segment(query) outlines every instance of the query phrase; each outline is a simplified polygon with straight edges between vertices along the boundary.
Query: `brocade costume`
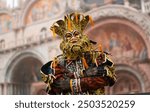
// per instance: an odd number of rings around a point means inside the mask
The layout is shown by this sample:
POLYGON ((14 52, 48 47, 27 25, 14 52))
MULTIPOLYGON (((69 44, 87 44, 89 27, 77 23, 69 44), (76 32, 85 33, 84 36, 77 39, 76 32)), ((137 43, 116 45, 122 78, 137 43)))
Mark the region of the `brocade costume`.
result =
POLYGON ((48 94, 65 94, 63 95, 70 94, 74 95, 81 94, 87 94, 96 95, 105 94, 105 86, 111 86, 115 84, 116 78, 115 72, 114 65, 110 58, 108 53, 102 51, 101 47, 97 51, 93 46, 97 43, 90 40, 89 40, 87 36, 83 34, 83 31, 90 20, 92 24, 91 18, 89 15, 85 16, 80 14, 74 13, 71 14, 66 16, 65 16, 64 20, 60 20, 53 24, 51 28, 55 36, 55 33, 64 39, 60 45, 60 48, 63 52, 63 54, 58 56, 53 60, 43 65, 41 69, 42 79, 47 85, 47 89, 46 90, 48 94))

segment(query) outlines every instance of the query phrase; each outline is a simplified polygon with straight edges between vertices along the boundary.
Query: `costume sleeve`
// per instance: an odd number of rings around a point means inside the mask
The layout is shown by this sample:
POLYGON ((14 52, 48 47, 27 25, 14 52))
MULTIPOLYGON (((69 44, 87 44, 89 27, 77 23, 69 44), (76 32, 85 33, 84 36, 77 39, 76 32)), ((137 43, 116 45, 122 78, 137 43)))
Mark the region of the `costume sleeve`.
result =
MULTIPOLYGON (((46 88, 46 92, 49 93, 50 92, 52 88, 51 89, 51 85, 56 78, 57 77, 59 77, 55 75, 56 70, 55 72, 54 69, 53 70, 52 65, 53 61, 49 61, 48 63, 44 64, 41 68, 40 73, 41 71, 41 77, 43 81, 47 84, 46 88)), ((57 71, 57 68, 56 69, 57 71)))
POLYGON ((53 78, 52 77, 56 79, 57 78, 62 77, 64 73, 68 73, 68 72, 64 67, 60 66, 61 65, 57 63, 54 68, 54 63, 53 62, 55 61, 49 61, 49 62, 45 64, 41 67, 41 72, 40 70, 41 73, 42 79, 45 83, 49 83, 47 82, 51 79, 49 78, 53 78))
MULTIPOLYGON (((45 64, 41 67, 41 71, 40 69, 42 79, 47 85, 46 92, 50 94, 54 94, 62 92, 60 91, 62 90, 56 87, 57 86, 59 82, 57 81, 62 81, 66 79, 64 79, 65 75, 63 74, 67 73, 65 74, 69 74, 70 77, 74 75, 70 73, 64 68, 64 67, 57 63, 55 66, 54 61, 49 61, 49 62, 45 64)), ((64 86, 68 83, 66 81, 66 83, 62 85, 62 84, 60 85, 64 86)), ((69 86, 69 83, 68 84, 69 86)))

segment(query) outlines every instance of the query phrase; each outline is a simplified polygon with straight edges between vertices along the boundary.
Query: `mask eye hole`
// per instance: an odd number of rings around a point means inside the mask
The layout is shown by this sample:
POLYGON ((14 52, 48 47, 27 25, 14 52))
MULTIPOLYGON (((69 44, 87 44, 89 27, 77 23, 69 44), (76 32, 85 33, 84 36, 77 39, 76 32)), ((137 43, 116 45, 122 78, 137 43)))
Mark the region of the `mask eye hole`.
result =
POLYGON ((80 33, 78 31, 74 31, 73 35, 76 36, 78 36, 80 33))
POLYGON ((70 33, 66 33, 65 38, 68 39, 72 38, 72 34, 70 33))

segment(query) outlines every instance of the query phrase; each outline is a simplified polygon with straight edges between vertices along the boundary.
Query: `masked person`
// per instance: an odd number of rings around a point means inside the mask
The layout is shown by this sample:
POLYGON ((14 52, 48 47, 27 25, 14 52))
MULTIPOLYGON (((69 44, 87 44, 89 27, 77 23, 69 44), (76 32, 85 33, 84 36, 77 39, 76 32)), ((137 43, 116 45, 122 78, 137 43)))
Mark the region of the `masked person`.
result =
POLYGON ((111 61, 106 52, 103 52, 101 48, 99 50, 95 50, 93 46, 97 43, 93 41, 88 38, 83 32, 89 21, 91 21, 91 17, 88 15, 85 16, 81 14, 74 13, 67 15, 66 15, 63 20, 59 20, 54 23, 50 28, 53 32, 55 36, 55 33, 60 37, 62 38, 62 42, 60 44, 60 49, 64 52, 60 55, 55 57, 54 60, 50 61, 44 65, 43 65, 41 69, 42 79, 47 85, 47 89, 46 90, 48 94, 53 94, 51 95, 60 94, 65 94, 63 95, 70 94, 74 95, 87 94, 96 95, 105 94, 105 86, 113 86, 116 81, 116 77, 114 67, 114 63, 111 61))

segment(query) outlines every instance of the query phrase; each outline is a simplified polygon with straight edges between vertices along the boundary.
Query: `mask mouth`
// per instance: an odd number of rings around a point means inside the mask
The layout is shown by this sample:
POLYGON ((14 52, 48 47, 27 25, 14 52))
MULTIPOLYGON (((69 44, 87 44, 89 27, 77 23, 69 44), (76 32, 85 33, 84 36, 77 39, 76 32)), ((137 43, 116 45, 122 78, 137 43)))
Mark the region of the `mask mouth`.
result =
POLYGON ((82 47, 79 45, 73 45, 71 49, 72 54, 73 53, 77 53, 77 54, 82 52, 82 47))

